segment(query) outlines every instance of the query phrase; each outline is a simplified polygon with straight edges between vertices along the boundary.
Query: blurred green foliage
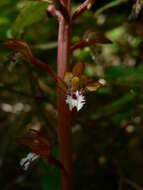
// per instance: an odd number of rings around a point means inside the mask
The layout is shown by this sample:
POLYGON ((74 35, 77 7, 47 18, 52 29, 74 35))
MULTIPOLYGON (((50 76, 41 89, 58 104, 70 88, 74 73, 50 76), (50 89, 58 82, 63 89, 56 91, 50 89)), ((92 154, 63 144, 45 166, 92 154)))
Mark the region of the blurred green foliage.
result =
MULTIPOLYGON (((73 119, 73 155, 74 177, 74 189, 89 190, 99 189, 122 190, 143 189, 142 171, 143 165, 143 86, 143 14, 142 10, 136 18, 130 18, 135 1, 131 0, 101 0, 96 2, 91 10, 85 13, 73 23, 72 34, 72 43, 78 41, 87 29, 95 27, 104 32, 113 43, 109 45, 95 45, 81 49, 75 50, 71 56, 71 65, 83 59, 86 66, 86 72, 90 78, 104 80, 105 85, 96 94, 92 93, 87 95, 87 103, 81 112, 73 119)), ((1 45, 0 50, 0 137, 0 190, 58 190, 60 185, 60 180, 59 171, 55 166, 51 165, 46 166, 42 159, 37 161, 28 172, 24 172, 19 164, 20 159, 25 156, 28 151, 26 147, 16 144, 16 138, 20 136, 29 128, 41 129, 42 133, 46 133, 51 142, 54 154, 58 159, 57 146, 56 124, 57 118, 56 95, 56 88, 54 83, 49 74, 30 65, 21 60, 18 55, 6 50, 1 45)), ((47 17, 45 9, 48 4, 29 0, 0 0, 0 40, 6 40, 9 38, 21 38, 27 41, 30 45, 35 55, 50 65, 56 71, 57 36, 58 28, 56 17, 47 17)), ((72 12, 79 4, 83 1, 72 1, 72 12)))

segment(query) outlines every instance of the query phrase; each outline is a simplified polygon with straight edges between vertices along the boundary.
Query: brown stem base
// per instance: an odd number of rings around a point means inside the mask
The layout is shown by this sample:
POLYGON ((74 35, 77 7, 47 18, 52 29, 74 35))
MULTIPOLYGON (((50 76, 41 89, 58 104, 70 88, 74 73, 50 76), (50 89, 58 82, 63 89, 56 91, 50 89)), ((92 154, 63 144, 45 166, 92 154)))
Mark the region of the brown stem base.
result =
POLYGON ((62 91, 61 93, 59 89, 58 96, 58 101, 60 105, 59 104, 58 115, 58 127, 59 144, 60 156, 60 160, 64 167, 66 171, 67 175, 62 171, 62 190, 72 190, 72 136, 71 119, 71 114, 66 104, 65 103, 65 98, 62 91))

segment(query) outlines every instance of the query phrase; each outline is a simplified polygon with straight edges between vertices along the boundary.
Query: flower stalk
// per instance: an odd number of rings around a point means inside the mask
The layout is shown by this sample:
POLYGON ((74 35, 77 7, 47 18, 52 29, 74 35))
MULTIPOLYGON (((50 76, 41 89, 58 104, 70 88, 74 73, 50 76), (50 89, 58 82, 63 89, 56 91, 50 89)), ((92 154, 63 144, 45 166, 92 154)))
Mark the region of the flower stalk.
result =
MULTIPOLYGON (((72 190, 72 129, 71 125, 72 117, 71 113, 66 103, 65 99, 66 99, 65 95, 61 89, 57 89, 58 93, 58 137, 59 143, 60 161, 66 170, 68 174, 67 176, 65 175, 63 171, 61 171, 62 173, 61 180, 62 186, 62 190, 72 190)), ((71 26, 70 21, 68 24, 66 21, 63 17, 60 17, 59 22, 58 44, 58 71, 57 75, 62 79, 64 78, 64 74, 69 70, 70 58, 70 46, 71 30, 71 26)), ((63 3, 67 9, 70 16, 70 0, 64 0, 63 3)))

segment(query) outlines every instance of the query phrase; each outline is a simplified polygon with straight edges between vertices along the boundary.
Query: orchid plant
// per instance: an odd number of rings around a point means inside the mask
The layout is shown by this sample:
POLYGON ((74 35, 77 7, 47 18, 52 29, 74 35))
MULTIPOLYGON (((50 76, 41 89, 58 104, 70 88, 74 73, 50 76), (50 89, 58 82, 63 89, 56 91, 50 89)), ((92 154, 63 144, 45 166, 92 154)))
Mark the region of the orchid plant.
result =
POLYGON ((56 84, 58 97, 57 101, 58 111, 58 116, 57 133, 59 145, 59 160, 57 160, 52 156, 51 151, 50 144, 49 140, 42 136, 42 134, 38 131, 30 130, 25 136, 18 140, 19 143, 29 146, 32 152, 28 154, 26 158, 22 158, 21 163, 26 171, 30 165, 30 164, 40 156, 44 158, 46 162, 50 162, 56 164, 61 170, 61 183, 62 181, 61 190, 73 190, 72 173, 72 114, 73 110, 80 111, 86 102, 86 93, 89 91, 95 91, 99 89, 102 85, 99 81, 95 81, 89 80, 87 76, 84 73, 85 66, 83 62, 79 62, 74 65, 70 72, 70 55, 75 49, 93 45, 97 43, 110 43, 110 41, 105 37, 104 33, 94 28, 87 30, 84 34, 81 40, 75 44, 71 44, 71 36, 72 25, 75 20, 84 12, 92 7, 94 0, 85 0, 85 2, 77 8, 73 14, 71 14, 71 0, 51 0, 46 9, 47 13, 52 15, 57 16, 59 24, 58 39, 57 71, 57 75, 55 72, 50 66, 50 65, 37 58, 33 53, 31 49, 28 44, 20 39, 10 39, 6 42, 4 42, 4 47, 9 49, 19 54, 25 61, 46 71, 52 76, 56 84))

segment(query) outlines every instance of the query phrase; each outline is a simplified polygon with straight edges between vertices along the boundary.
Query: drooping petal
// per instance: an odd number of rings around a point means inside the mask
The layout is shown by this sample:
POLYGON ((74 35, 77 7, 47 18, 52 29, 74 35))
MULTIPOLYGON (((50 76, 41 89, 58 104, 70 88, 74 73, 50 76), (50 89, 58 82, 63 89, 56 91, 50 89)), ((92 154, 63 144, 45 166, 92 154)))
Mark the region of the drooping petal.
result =
POLYGON ((77 63, 75 66, 74 66, 72 70, 72 74, 75 76, 78 76, 79 78, 80 74, 81 76, 84 71, 84 63, 82 62, 77 63))
POLYGON ((30 132, 23 137, 19 139, 18 140, 17 142, 21 144, 23 144, 29 146, 31 148, 32 152, 43 157, 48 158, 51 154, 51 147, 49 142, 47 138, 43 137, 39 132, 30 132))
POLYGON ((48 71, 54 79, 55 81, 57 80, 57 76, 56 74, 50 66, 34 56, 32 53, 32 52, 28 44, 25 42, 21 40, 17 39, 11 39, 9 40, 3 44, 5 48, 13 50, 15 52, 19 52, 23 59, 24 59, 30 63, 35 66, 37 66, 44 70, 48 71))
POLYGON ((33 59, 33 55, 31 50, 27 43, 21 40, 17 39, 9 39, 11 40, 7 40, 9 41, 4 43, 4 47, 12 50, 16 52, 19 52, 22 56, 22 57, 28 61, 31 61, 33 59))
POLYGON ((90 91, 96 91, 100 88, 98 87, 101 87, 101 83, 97 82, 91 82, 93 83, 89 83, 86 87, 87 90, 90 91))

